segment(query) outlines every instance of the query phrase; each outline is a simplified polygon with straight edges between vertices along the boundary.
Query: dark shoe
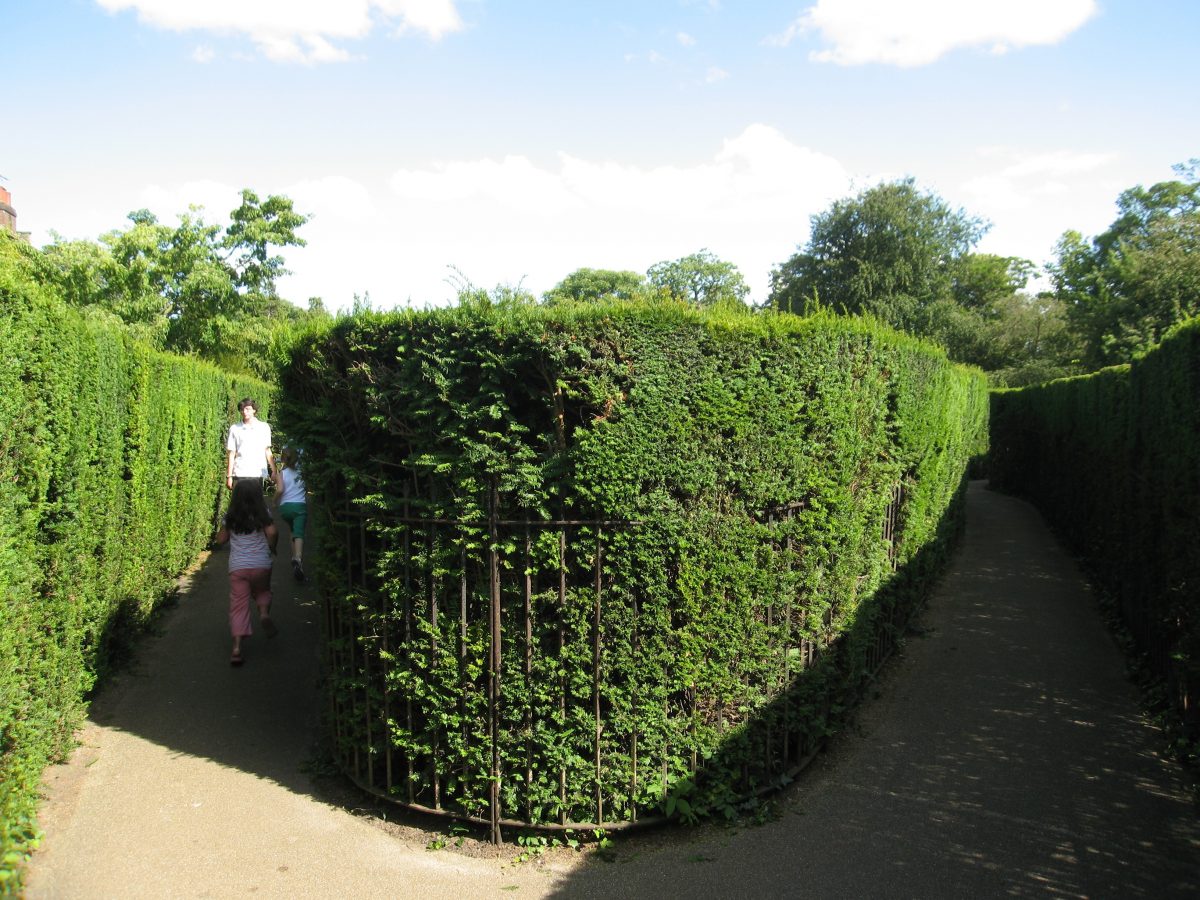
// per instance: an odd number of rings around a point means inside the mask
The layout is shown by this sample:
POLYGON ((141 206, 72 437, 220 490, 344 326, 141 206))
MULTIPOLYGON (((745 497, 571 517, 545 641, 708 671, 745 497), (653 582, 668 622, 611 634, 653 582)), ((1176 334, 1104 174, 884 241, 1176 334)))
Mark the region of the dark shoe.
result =
POLYGON ((306 580, 300 559, 292 559, 292 568, 294 579, 298 582, 303 582, 306 580))
POLYGON ((270 617, 262 618, 261 623, 264 633, 267 638, 274 638, 278 633, 278 628, 270 617))
POLYGON ((240 651, 233 651, 231 655, 230 662, 231 666, 237 667, 242 665, 244 661, 240 651))

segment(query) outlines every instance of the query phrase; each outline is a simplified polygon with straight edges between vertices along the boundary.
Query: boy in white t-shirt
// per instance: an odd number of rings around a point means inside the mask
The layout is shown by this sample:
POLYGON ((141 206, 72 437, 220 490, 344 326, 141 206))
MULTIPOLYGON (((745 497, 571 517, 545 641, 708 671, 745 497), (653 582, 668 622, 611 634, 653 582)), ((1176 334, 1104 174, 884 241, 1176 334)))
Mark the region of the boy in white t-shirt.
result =
POLYGON ((256 418, 257 403, 247 396, 237 404, 243 421, 230 426, 226 444, 227 452, 226 486, 231 490, 237 480, 250 479, 276 478, 275 465, 271 447, 272 436, 270 426, 256 418))

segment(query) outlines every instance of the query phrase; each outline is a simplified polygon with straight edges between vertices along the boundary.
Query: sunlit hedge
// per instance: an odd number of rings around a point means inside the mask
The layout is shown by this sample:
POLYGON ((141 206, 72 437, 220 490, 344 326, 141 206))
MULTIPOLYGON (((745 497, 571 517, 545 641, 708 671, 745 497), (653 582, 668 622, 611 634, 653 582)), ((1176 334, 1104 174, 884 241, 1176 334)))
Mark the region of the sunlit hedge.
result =
POLYGON ((85 708, 84 697, 116 652, 135 632, 210 538, 223 480, 223 436, 238 396, 252 391, 266 399, 265 384, 235 381, 211 366, 153 351, 129 340, 118 325, 87 319, 50 296, 29 276, 20 246, 0 233, 0 598, 0 890, 13 888, 16 868, 32 836, 37 787, 43 767, 66 752, 85 708))
POLYGON ((355 316, 302 341, 282 379, 278 420, 304 445, 306 478, 331 510, 325 589, 330 607, 331 702, 342 762, 362 783, 405 802, 477 817, 535 822, 612 822, 661 813, 731 812, 740 797, 780 780, 859 689, 881 630, 900 621, 894 607, 924 589, 957 526, 967 463, 986 443, 987 396, 982 373, 950 364, 941 352, 871 323, 630 304, 571 308, 472 308, 355 316), (899 500, 896 534, 885 534, 885 516, 899 500))
POLYGON ((1169 703, 1185 727, 1185 741, 1200 738, 1200 488, 1200 320, 1192 320, 1177 329, 1160 346, 1132 364, 1022 390, 997 392, 993 398, 993 440, 989 469, 994 486, 1028 497, 1037 505, 1113 601, 1153 671, 1164 681, 1169 703))

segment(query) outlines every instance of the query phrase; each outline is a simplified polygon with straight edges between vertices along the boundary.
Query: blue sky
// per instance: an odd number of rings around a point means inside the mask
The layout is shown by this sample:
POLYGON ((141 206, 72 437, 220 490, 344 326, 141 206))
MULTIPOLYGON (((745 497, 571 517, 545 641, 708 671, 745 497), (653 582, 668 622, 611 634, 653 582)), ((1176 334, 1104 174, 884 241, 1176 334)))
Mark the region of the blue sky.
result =
POLYGON ((357 292, 379 306, 442 304, 453 298, 453 266, 476 285, 519 284, 539 294, 580 266, 635 270, 705 248, 740 267, 757 301, 766 297, 769 272, 807 240, 811 214, 879 180, 906 176, 993 225, 979 250, 1046 262, 1066 228, 1094 236, 1111 222, 1120 190, 1174 177, 1170 166, 1199 155, 1200 5, 1189 0, 807 0, 734 3, 730 0, 542 3, 487 0, 0 0, 7 80, 0 165, 22 228, 40 245, 59 235, 94 239, 145 206, 170 223, 191 204, 202 205, 209 220, 225 221, 241 188, 288 195, 313 220, 300 231, 309 246, 290 250, 281 292, 296 303, 320 295, 331 309, 348 307, 357 292))

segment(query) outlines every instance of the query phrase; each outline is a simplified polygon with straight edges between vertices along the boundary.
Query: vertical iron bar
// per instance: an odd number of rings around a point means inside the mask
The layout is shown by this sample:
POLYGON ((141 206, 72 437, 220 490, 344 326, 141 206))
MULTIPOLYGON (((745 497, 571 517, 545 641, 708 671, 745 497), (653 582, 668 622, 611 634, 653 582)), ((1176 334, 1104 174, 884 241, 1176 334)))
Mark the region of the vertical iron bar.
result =
POLYGON ((697 685, 693 679, 689 692, 689 718, 690 758, 690 773, 694 776, 698 769, 698 753, 696 743, 697 685))
MULTIPOLYGON (((343 714, 339 697, 341 685, 345 678, 345 663, 340 649, 341 619, 337 612, 337 603, 331 599, 326 599, 325 604, 329 643, 329 661, 336 678, 334 686, 330 693, 330 706, 334 724, 335 744, 335 754, 344 769, 347 764, 345 754, 343 714)), ((341 529, 345 545, 346 560, 350 559, 351 549, 347 514, 341 529)))
MULTIPOLYGON (((783 672, 782 757, 782 768, 786 771, 790 766, 790 699, 791 691, 790 654, 791 628, 796 598, 792 597, 788 605, 784 639, 785 650, 783 672)), ((790 579, 793 570, 792 541, 791 530, 789 526, 785 539, 784 548, 787 573, 790 579)), ((787 514, 789 525, 794 515, 794 510, 789 510, 787 514)))
MULTIPOLYGON (((364 713, 366 724, 366 752, 367 782, 374 787, 374 767, 373 718, 371 703, 371 636, 368 632, 367 623, 360 618, 362 629, 363 647, 361 648, 363 665, 364 703, 364 713)), ((366 553, 366 522, 364 517, 360 522, 360 560, 363 592, 368 595, 364 600, 363 607, 368 610, 374 609, 374 604, 369 601, 369 590, 367 582, 366 553)))
MULTIPOLYGON (((404 589, 402 605, 404 650, 402 659, 406 668, 411 666, 412 658, 412 607, 411 598, 413 593, 412 558, 412 524, 406 521, 403 536, 403 547, 405 563, 404 574, 404 589)), ((415 779, 414 760, 411 750, 404 750, 406 791, 409 803, 415 803, 415 779)), ((414 717, 411 690, 405 690, 405 713, 407 734, 411 737, 414 733, 414 717)), ((411 516, 409 486, 405 483, 403 507, 406 519, 411 516)), ((414 483, 413 494, 418 493, 414 483)))
MULTIPOLYGON (((387 796, 391 797, 393 785, 391 710, 391 693, 389 671, 387 667, 383 667, 382 681, 383 703, 382 718, 384 730, 383 746, 385 767, 385 788, 387 796)), ((382 642, 382 652, 385 657, 390 655, 389 629, 388 624, 392 610, 389 603, 381 622, 382 642)))
MULTIPOLYGON (((671 745, 669 737, 664 741, 662 770, 661 793, 660 800, 665 801, 668 790, 667 786, 669 773, 668 762, 671 751, 671 745)), ((669 703, 667 698, 663 699, 664 726, 669 721, 669 703)), ((668 726, 665 733, 669 734, 670 730, 668 726)))
POLYGON ((533 783, 533 754, 532 711, 533 704, 532 649, 533 640, 532 617, 532 569, 533 565, 530 527, 526 522, 524 538, 525 571, 524 584, 524 618, 525 638, 524 685, 526 701, 524 719, 524 729, 526 733, 526 767, 525 776, 526 798, 526 820, 531 821, 533 817, 532 809, 533 783))
MULTIPOLYGON (((638 683, 635 679, 632 695, 631 771, 630 809, 632 822, 637 823, 638 808, 637 803, 638 779, 638 742, 639 702, 638 683)), ((639 648, 639 621, 637 597, 636 593, 631 593, 632 621, 631 660, 637 661, 639 648)))
MULTIPOLYGON (((773 733, 772 724, 772 716, 769 711, 765 716, 765 723, 763 739, 763 748, 765 767, 765 771, 769 777, 774 772, 772 740, 773 733)), ((772 658, 779 644, 773 632, 774 626, 774 604, 773 598, 767 603, 766 620, 768 646, 768 658, 772 658)), ((768 514, 768 546, 773 550, 776 546, 776 518, 773 512, 768 514)), ((766 686, 769 694, 770 675, 768 676, 766 686)), ((786 658, 787 648, 783 643, 783 654, 786 658)))
POLYGON ((491 488, 489 525, 490 539, 489 555, 490 611, 489 709, 489 733, 491 740, 491 773, 490 796, 491 842, 497 845, 502 842, 500 827, 500 725, 499 721, 501 644, 500 623, 500 593, 498 514, 498 486, 494 477, 491 488))
MULTIPOLYGON (((358 680, 360 674, 356 650, 357 636, 355 627, 357 620, 356 610, 348 610, 346 626, 348 635, 345 643, 348 648, 349 656, 349 669, 352 674, 352 683, 358 680)), ((360 733, 356 730, 363 725, 359 715, 358 691, 352 687, 350 691, 351 714, 355 723, 355 732, 353 744, 353 757, 355 777, 361 779, 361 760, 360 733)), ((346 562, 352 579, 348 584, 356 585, 357 579, 353 579, 353 557, 346 562)))
POLYGON ((593 703, 595 739, 596 820, 598 826, 603 826, 603 801, 601 739, 602 730, 601 713, 601 620, 603 528, 597 525, 594 608, 593 651, 593 703))
MULTIPOLYGON (((350 676, 345 679, 346 687, 346 699, 342 702, 343 708, 348 707, 348 715, 353 729, 348 736, 348 741, 355 777, 359 777, 360 765, 358 735, 359 728, 357 694, 353 687, 358 675, 354 650, 353 617, 348 610, 342 609, 343 615, 339 616, 339 634, 343 648, 345 672, 350 676)), ((353 591, 356 580, 353 573, 353 564, 355 555, 354 534, 351 516, 351 503, 347 487, 345 503, 346 509, 346 532, 347 550, 346 563, 348 588, 353 591)))
MULTIPOLYGON (((458 652, 459 662, 459 713, 462 726, 462 738, 464 751, 469 747, 471 730, 467 718, 467 696, 470 686, 467 674, 468 595, 467 568, 467 557, 465 547, 460 550, 461 573, 460 578, 460 623, 458 652)), ((469 755, 464 753, 463 766, 461 774, 465 782, 469 755)))
MULTIPOLYGON (((559 588, 558 593, 559 605, 558 628, 558 659, 562 659, 565 647, 565 633, 563 621, 566 609, 567 585, 566 555, 567 551, 566 528, 565 524, 559 534, 559 588)), ((560 768, 560 824, 565 825, 567 821, 566 796, 567 772, 565 762, 560 768)), ((565 723, 566 719, 566 696, 567 684, 565 675, 560 675, 559 682, 560 720, 565 723)))
MULTIPOLYGON (((429 677, 433 680, 437 668, 438 624, 437 583, 437 526, 431 523, 429 534, 429 555, 428 566, 430 611, 429 677)), ((432 749, 430 765, 434 809, 441 809, 441 787, 438 767, 441 754, 439 729, 436 722, 431 722, 432 736, 432 749)), ((431 508, 436 509, 436 492, 434 482, 430 481, 431 508)))

